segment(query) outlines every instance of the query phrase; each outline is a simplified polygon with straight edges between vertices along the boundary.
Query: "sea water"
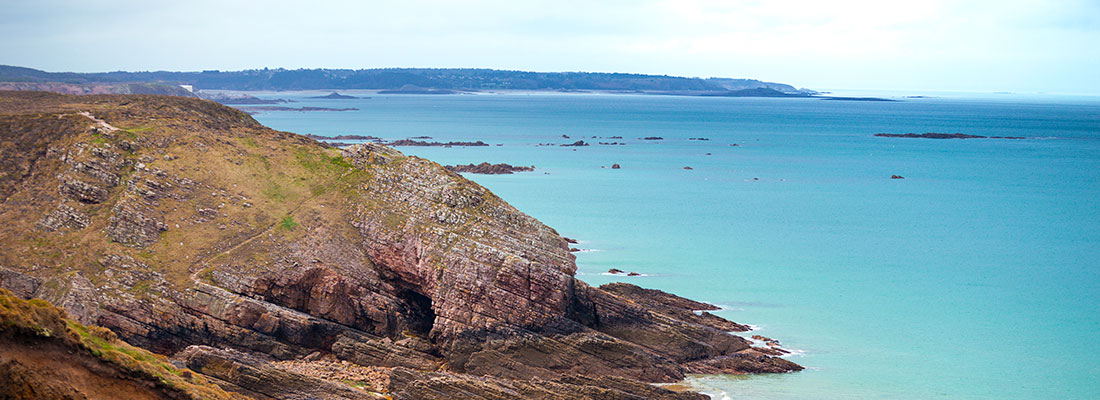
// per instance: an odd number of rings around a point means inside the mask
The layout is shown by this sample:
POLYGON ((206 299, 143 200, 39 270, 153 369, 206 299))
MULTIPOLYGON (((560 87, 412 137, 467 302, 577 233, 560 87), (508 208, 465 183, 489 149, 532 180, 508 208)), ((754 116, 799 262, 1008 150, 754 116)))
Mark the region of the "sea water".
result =
POLYGON ((778 339, 807 370, 790 374, 747 376, 692 376, 689 383, 719 399, 995 399, 1100 399, 1100 100, 1094 98, 955 95, 888 102, 865 102, 794 98, 722 98, 573 94, 387 95, 349 92, 371 98, 342 100, 307 99, 315 93, 259 93, 259 97, 293 99, 287 106, 356 107, 358 112, 261 112, 256 119, 276 129, 322 135, 355 134, 394 139, 429 135, 432 141, 486 141, 490 147, 404 147, 399 150, 446 164, 492 162, 535 166, 536 170, 512 175, 466 175, 522 210, 579 242, 578 278, 594 285, 620 280, 720 305, 719 316, 757 327, 753 333, 778 339), (988 139, 944 140, 873 137, 878 133, 939 132, 992 136, 1024 136, 1024 140, 988 139), (609 268, 640 272, 638 277, 607 275, 609 268), (586 147, 559 147, 579 139, 592 144, 586 147))

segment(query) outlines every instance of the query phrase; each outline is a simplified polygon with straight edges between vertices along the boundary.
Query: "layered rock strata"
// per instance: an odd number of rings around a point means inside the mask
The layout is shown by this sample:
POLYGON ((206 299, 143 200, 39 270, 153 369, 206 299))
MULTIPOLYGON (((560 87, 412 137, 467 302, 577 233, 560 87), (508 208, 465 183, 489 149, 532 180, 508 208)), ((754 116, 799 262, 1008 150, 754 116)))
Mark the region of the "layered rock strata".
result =
POLYGON ((746 328, 706 312, 712 306, 624 284, 593 288, 575 278, 576 266, 567 241, 551 228, 512 207, 486 189, 437 164, 374 143, 334 149, 305 137, 264 128, 243 112, 202 100, 155 96, 76 96, 0 92, 0 132, 3 136, 0 170, 0 285, 23 298, 43 298, 66 309, 75 320, 106 327, 130 343, 176 358, 246 394, 277 399, 317 395, 287 387, 256 391, 250 384, 279 385, 279 380, 263 374, 270 367, 287 372, 279 363, 311 357, 389 370, 386 391, 400 398, 436 398, 472 394, 469 398, 552 397, 553 393, 574 393, 573 398, 641 398, 687 397, 645 383, 679 381, 688 373, 786 372, 802 369, 789 361, 754 352, 746 339, 728 333, 746 328), (258 370, 257 382, 235 381, 210 365, 240 365, 258 370))

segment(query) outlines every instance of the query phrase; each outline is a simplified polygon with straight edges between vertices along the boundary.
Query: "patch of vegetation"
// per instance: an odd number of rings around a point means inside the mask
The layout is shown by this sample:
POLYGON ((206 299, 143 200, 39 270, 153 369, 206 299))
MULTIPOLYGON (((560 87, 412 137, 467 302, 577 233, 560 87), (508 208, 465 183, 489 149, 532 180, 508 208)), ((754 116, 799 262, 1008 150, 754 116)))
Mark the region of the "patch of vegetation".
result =
POLYGON ((345 157, 338 155, 329 158, 330 163, 334 165, 345 169, 349 169, 354 167, 345 157))
POLYGON ((294 221, 292 216, 286 216, 279 222, 278 226, 283 229, 288 230, 292 230, 298 226, 299 224, 294 221))
POLYGON ((398 229, 402 227, 406 222, 407 218, 403 215, 395 213, 391 213, 386 215, 383 219, 383 225, 388 228, 393 229, 398 229))
POLYGON ((142 294, 147 294, 152 288, 152 282, 147 280, 143 280, 136 283, 131 289, 131 293, 142 294))
POLYGON ((277 183, 273 182, 269 182, 267 186, 264 188, 263 193, 264 196, 269 199, 276 202, 282 202, 286 200, 287 194, 285 190, 277 183))

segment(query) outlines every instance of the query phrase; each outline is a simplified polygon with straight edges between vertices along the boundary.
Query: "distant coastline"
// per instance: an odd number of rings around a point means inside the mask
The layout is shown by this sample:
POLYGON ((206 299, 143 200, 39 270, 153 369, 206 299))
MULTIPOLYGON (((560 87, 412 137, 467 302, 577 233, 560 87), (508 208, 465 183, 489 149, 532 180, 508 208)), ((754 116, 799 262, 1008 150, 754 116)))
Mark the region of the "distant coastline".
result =
POLYGON ((782 83, 768 82, 753 79, 703 78, 623 73, 569 72, 539 72, 484 69, 442 68, 312 69, 259 69, 236 71, 219 71, 183 72, 163 71, 84 73, 50 72, 24 67, 0 65, 0 82, 19 83, 22 90, 39 85, 62 82, 71 85, 105 85, 133 83, 153 83, 168 86, 185 86, 189 90, 277 91, 294 90, 377 90, 383 93, 438 94, 491 90, 523 90, 569 92, 601 91, 691 95, 698 94, 724 95, 731 92, 765 89, 760 95, 772 97, 777 92, 786 95, 809 96, 818 92, 782 83))
MULTIPOLYGON (((0 65, 0 90, 47 91, 71 94, 162 94, 209 99, 223 104, 275 104, 289 102, 284 99, 259 99, 247 92, 266 91, 329 91, 328 95, 311 96, 312 99, 346 99, 369 98, 345 95, 337 91, 371 91, 378 94, 421 95, 443 95, 522 92, 533 93, 558 93, 619 94, 720 97, 803 98, 849 101, 899 101, 877 97, 843 97, 787 84, 750 79, 681 77, 675 76, 620 73, 570 72, 539 72, 484 69, 428 68, 334 69, 260 69, 236 71, 175 72, 171 71, 86 73, 50 72, 24 67, 0 65), (239 92, 227 94, 222 91, 239 92)), ((318 109, 266 108, 251 111, 293 110, 298 111, 322 111, 318 109)))

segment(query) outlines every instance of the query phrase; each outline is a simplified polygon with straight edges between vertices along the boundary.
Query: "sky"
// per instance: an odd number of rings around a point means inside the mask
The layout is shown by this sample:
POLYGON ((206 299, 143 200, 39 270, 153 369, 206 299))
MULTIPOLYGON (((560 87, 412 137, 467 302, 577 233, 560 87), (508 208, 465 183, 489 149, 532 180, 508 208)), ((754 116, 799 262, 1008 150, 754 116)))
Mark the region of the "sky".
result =
POLYGON ((352 1, 294 0, 241 1, 219 0, 170 1, 0 0, 0 63, 54 71, 232 70, 262 68, 472 67, 540 71, 628 72, 696 77, 754 78, 814 89, 893 90, 1100 94, 1100 0, 865 1, 861 0, 799 1, 628 0, 488 1, 352 1))

